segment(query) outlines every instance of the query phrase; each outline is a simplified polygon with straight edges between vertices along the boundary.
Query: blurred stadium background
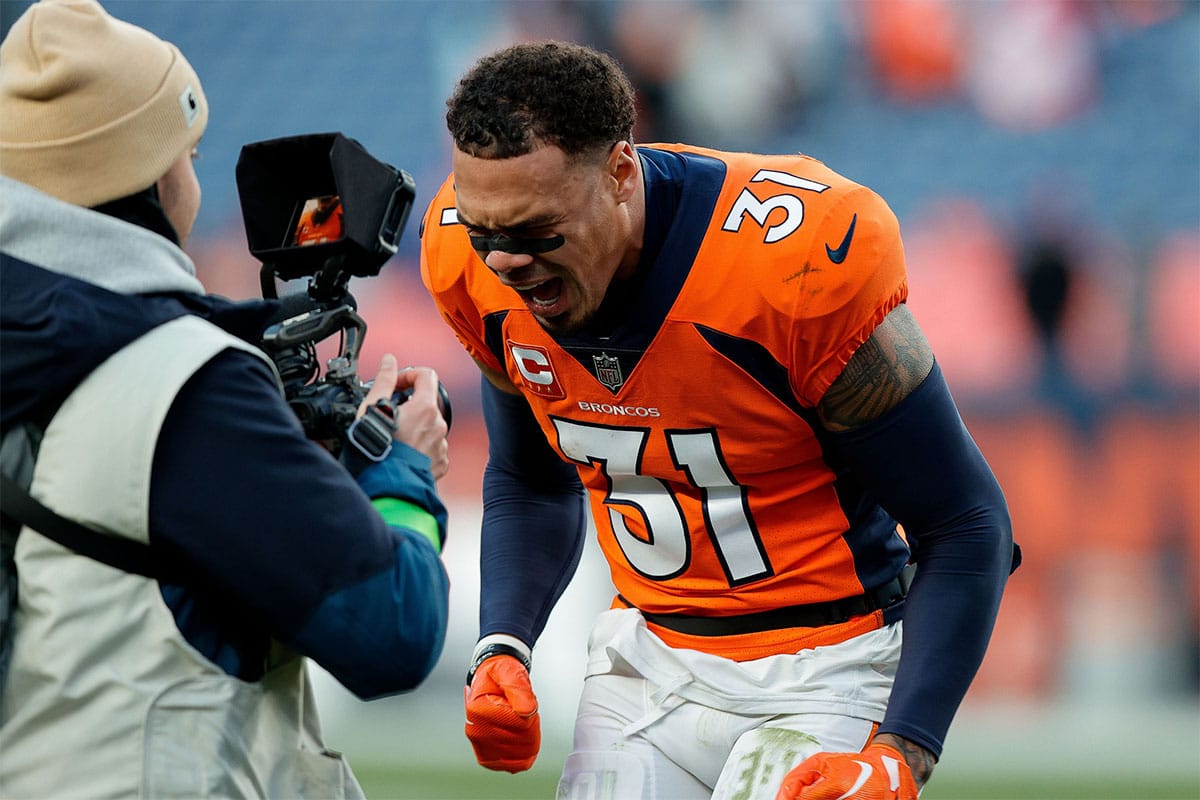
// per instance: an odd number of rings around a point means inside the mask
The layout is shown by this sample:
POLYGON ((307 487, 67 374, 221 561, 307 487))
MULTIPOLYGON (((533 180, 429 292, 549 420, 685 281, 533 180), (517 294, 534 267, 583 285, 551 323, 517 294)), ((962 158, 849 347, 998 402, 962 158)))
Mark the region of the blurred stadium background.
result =
MULTIPOLYGON (((233 168, 243 143, 299 133, 339 130, 416 178, 419 198, 399 253, 377 278, 351 284, 370 327, 361 371, 369 375, 382 352, 437 367, 455 402, 451 475, 442 483, 453 521, 445 557, 453 577, 452 629, 435 675, 414 694, 361 703, 320 673, 318 679, 330 742, 348 753, 373 798, 550 798, 569 737, 587 629, 612 592, 594 544, 535 652, 534 684, 541 697, 546 742, 538 766, 523 777, 489 773, 476 766, 461 731, 461 677, 476 634, 478 490, 485 452, 474 368, 438 319, 419 282, 417 218, 449 168, 442 104, 459 72, 496 45, 555 37, 598 45, 618 56, 636 79, 643 108, 638 138, 764 151, 804 151, 883 194, 902 220, 911 272, 911 305, 933 343, 968 422, 1005 488, 1026 562, 1010 582, 990 653, 952 731, 926 798, 1200 798, 1200 26, 1200 3, 1151 0, 924 0, 656 2, 493 0, 109 0, 110 11, 179 44, 202 78, 213 111, 198 167, 205 200, 190 250, 210 291, 238 298, 258 296, 257 263, 246 253, 233 168)), ((0 26, 5 31, 29 2, 0 0, 0 26)))

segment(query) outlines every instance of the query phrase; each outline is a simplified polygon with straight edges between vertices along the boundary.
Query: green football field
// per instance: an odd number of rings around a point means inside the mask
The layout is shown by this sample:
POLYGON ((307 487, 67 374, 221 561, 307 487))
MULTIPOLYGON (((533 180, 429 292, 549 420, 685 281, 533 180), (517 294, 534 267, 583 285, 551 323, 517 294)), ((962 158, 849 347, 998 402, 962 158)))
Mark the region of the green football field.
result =
MULTIPOLYGON (((355 769, 370 800, 553 800, 557 772, 536 769, 530 773, 519 775, 490 773, 480 768, 451 771, 433 768, 408 768, 402 771, 364 764, 355 769)), ((1050 778, 998 780, 992 777, 976 779, 960 775, 938 776, 933 779, 922 795, 922 800, 1200 800, 1200 786, 1193 782, 1114 781, 1110 779, 1088 783, 1080 779, 1056 780, 1050 778)))
MULTIPOLYGON (((1002 702, 967 704, 957 716, 940 763, 921 800, 1200 800, 1200 704, 1192 693, 1163 701, 1109 699, 1107 703, 1067 701, 1037 702, 1013 699, 1002 702)), ((532 771, 516 775, 479 768, 463 730, 461 676, 452 668, 444 679, 432 680, 416 692, 371 702, 353 700, 345 690, 321 683, 319 695, 328 701, 321 712, 330 746, 345 753, 370 800, 554 800, 558 774, 569 752, 577 688, 556 688, 542 677, 542 747, 532 771)), ((542 657, 543 675, 559 674, 550 651, 542 657)))
MULTIPOLYGON (((1138 703, 1121 705, 1037 704, 1010 703, 1001 708, 974 706, 962 712, 948 741, 944 756, 921 800, 1200 800, 1200 705, 1191 697, 1173 704, 1138 703)), ((354 701, 327 709, 329 744, 345 753, 370 800, 554 800, 557 777, 570 749, 570 719, 552 715, 543 720, 542 750, 533 770, 515 776, 479 768, 462 730, 461 711, 448 699, 462 690, 453 686, 430 685, 426 691, 369 703, 354 701)))

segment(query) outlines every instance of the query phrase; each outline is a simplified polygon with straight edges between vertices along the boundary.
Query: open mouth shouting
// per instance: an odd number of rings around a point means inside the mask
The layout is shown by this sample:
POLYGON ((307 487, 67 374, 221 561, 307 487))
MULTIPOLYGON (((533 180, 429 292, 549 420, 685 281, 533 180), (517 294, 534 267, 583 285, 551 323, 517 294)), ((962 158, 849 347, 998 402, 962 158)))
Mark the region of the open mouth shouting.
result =
POLYGON ((540 317, 553 317, 565 311, 566 305, 564 296, 565 285, 562 279, 558 277, 552 277, 535 284, 528 284, 512 285, 513 289, 517 291, 531 313, 540 317))

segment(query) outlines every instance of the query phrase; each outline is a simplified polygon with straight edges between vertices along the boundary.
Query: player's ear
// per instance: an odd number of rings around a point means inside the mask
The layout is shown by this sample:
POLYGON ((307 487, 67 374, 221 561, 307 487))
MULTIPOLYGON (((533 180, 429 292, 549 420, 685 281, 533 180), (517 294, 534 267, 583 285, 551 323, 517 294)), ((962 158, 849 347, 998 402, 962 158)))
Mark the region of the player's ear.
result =
POLYGON ((638 158, 632 144, 627 141, 619 141, 613 145, 609 152, 606 164, 607 175, 613 180, 617 202, 623 203, 629 200, 638 189, 639 185, 638 176, 638 158))

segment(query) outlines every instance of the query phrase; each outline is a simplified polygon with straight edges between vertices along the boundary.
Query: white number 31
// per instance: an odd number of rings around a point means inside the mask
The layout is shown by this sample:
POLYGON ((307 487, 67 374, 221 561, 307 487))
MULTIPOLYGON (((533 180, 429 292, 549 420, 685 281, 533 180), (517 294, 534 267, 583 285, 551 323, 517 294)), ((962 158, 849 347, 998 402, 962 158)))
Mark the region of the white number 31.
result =
MULTIPOLYGON (((737 232, 748 214, 761 227, 766 225, 768 217, 773 210, 780 208, 785 210, 784 219, 766 229, 764 240, 768 244, 778 242, 796 231, 804 220, 804 203, 797 194, 784 191, 761 200, 748 188, 744 188, 734 203, 722 226, 722 231, 737 232)), ((821 193, 831 187, 824 184, 784 172, 769 170, 760 170, 750 179, 751 183, 770 182, 798 189, 821 193)))
MULTIPOLYGON (((691 559, 691 538, 681 507, 670 487, 661 479, 643 474, 641 462, 649 434, 647 429, 613 427, 580 423, 553 417, 561 451, 575 462, 597 466, 610 484, 605 501, 615 538, 631 567, 653 580, 668 580, 687 570, 691 559), (625 524, 625 515, 639 515, 645 523, 646 538, 639 538, 625 524)), ((743 487, 736 483, 725 465, 715 431, 708 429, 667 431, 667 443, 674 464, 700 492, 707 532, 731 587, 772 575, 761 540, 749 514, 743 487)))

